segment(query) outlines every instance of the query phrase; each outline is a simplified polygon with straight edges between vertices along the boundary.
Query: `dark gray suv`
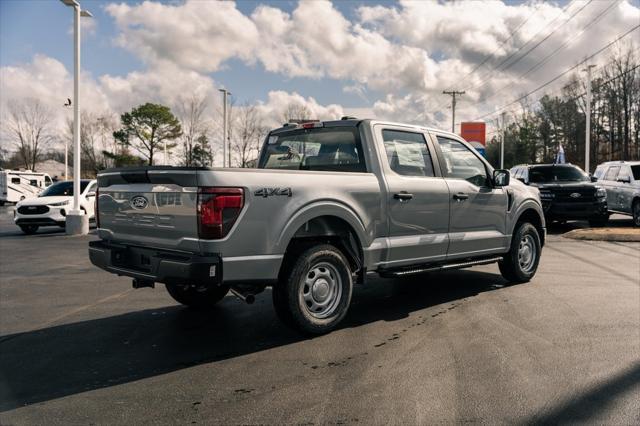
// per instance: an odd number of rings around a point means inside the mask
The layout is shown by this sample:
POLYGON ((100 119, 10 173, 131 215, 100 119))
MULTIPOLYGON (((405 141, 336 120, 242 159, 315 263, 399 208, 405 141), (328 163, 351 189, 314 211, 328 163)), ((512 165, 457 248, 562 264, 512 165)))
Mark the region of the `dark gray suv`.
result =
POLYGON ((598 178, 598 183, 606 189, 608 208, 610 212, 620 213, 626 215, 632 215, 634 226, 640 226, 640 161, 629 162, 621 161, 614 161, 601 164, 597 167, 594 176, 598 178))

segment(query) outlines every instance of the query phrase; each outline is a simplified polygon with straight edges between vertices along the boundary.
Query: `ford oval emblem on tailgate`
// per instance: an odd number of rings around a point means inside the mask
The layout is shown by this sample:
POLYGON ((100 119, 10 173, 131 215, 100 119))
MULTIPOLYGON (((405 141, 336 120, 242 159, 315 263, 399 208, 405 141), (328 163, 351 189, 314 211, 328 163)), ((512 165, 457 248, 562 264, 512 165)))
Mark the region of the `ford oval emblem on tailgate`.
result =
POLYGON ((581 194, 579 193, 573 192, 575 193, 571 193, 570 196, 570 197, 575 198, 580 198, 581 196, 581 194))
POLYGON ((146 208, 148 204, 148 200, 143 196, 138 195, 132 198, 130 201, 131 206, 135 209, 139 209, 140 210, 146 208))

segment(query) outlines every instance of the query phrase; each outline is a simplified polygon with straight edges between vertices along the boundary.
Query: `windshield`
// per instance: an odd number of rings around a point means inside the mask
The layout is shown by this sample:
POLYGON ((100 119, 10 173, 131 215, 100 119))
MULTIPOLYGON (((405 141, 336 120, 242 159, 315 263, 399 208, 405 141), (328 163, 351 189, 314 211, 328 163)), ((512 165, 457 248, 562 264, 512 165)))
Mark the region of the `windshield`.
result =
MULTIPOLYGON (((73 181, 65 181, 56 183, 50 186, 41 193, 39 197, 58 196, 73 196, 73 181)), ((88 185, 89 181, 81 181, 81 192, 83 192, 88 185)))
POLYGON ((366 172, 365 162, 358 132, 355 127, 335 127, 333 128, 323 128, 301 129, 281 134, 269 136, 259 162, 259 168, 269 169, 355 172, 366 172))
POLYGON ((533 183, 546 183, 570 181, 590 181, 589 176, 584 173, 583 171, 576 167, 568 166, 539 166, 537 167, 532 167, 529 172, 529 181, 533 183))

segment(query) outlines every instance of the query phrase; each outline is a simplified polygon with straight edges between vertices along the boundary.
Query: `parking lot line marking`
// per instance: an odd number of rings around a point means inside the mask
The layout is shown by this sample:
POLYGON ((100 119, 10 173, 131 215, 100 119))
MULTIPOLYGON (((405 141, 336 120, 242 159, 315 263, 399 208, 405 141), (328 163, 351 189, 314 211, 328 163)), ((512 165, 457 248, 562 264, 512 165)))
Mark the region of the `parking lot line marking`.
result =
POLYGON ((638 285, 636 277, 631 277, 614 269, 608 267, 600 264, 596 262, 587 260, 581 257, 576 255, 560 249, 556 247, 546 246, 546 249, 550 249, 559 253, 560 253, 589 265, 599 268, 619 277, 638 285))
POLYGON ((48 327, 61 320, 68 317, 79 313, 91 308, 107 302, 113 301, 125 296, 133 291, 135 289, 129 289, 125 291, 114 295, 103 298, 93 303, 83 306, 79 307, 68 312, 60 315, 46 322, 41 324, 34 328, 34 330, 43 328, 48 327))

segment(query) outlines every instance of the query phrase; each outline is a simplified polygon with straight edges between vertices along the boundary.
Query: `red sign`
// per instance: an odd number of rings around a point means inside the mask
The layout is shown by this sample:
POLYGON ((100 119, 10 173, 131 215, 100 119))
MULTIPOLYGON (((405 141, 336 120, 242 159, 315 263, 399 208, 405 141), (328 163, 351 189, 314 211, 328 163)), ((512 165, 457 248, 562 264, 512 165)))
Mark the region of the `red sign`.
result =
POLYGON ((486 146, 486 124, 483 122, 462 122, 461 125, 461 135, 466 141, 471 142, 478 142, 485 146, 486 146))

